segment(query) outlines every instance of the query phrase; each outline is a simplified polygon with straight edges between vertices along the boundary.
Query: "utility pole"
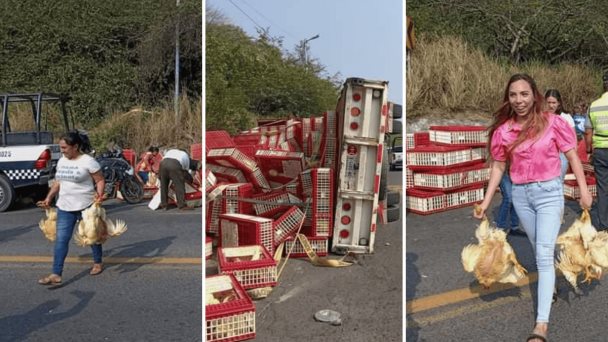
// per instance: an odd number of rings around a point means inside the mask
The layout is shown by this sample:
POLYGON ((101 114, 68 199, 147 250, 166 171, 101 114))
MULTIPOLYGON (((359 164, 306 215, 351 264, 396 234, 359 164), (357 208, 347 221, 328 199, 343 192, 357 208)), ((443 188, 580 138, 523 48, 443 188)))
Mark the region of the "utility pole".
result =
MULTIPOLYGON (((175 54, 175 85, 174 102, 174 106, 176 122, 179 118, 179 79, 180 79, 179 75, 180 65, 179 61, 180 57, 179 48, 179 14, 176 24, 176 35, 175 39, 176 43, 175 54)), ((176 0, 176 6, 179 10, 180 0, 176 0)))
POLYGON ((319 34, 316 35, 310 38, 304 40, 303 44, 304 54, 304 59, 305 67, 308 68, 308 58, 307 47, 307 43, 312 40, 316 39, 320 37, 319 34))

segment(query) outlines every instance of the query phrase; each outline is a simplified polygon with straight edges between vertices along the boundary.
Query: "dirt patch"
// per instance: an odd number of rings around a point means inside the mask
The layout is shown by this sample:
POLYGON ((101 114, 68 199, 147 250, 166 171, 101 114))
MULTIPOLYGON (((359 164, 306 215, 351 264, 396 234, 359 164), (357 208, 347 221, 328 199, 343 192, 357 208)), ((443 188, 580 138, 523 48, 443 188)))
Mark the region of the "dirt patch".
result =
POLYGON ((491 114, 477 111, 445 112, 438 110, 432 110, 421 115, 417 115, 411 119, 406 116, 406 132, 411 133, 423 131, 427 131, 430 126, 437 125, 441 126, 466 125, 479 125, 488 126, 491 122, 491 114))

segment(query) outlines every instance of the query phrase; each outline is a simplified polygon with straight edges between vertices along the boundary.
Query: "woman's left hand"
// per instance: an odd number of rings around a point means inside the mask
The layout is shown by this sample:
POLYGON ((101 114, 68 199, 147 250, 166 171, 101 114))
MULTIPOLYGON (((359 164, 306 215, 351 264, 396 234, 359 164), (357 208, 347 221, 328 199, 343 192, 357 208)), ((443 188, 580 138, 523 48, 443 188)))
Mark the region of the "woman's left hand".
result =
POLYGON ((589 191, 587 190, 588 191, 581 192, 581 197, 579 201, 581 208, 586 209, 590 209, 591 207, 593 202, 593 198, 589 191))

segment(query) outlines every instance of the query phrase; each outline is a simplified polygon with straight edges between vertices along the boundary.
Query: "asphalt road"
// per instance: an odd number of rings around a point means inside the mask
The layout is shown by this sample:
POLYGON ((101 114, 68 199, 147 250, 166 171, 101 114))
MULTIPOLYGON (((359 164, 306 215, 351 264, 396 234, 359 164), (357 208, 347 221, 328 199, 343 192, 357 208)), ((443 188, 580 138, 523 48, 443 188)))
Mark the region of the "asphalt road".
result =
MULTIPOLYGON (((374 254, 359 256, 358 263, 344 268, 326 268, 313 266, 307 259, 290 259, 281 276, 278 284, 267 298, 255 301, 256 313, 256 341, 402 341, 403 337, 402 257, 403 245, 403 222, 399 221, 379 226, 377 231, 374 254), (336 326, 315 321, 313 317, 314 313, 323 309, 330 309, 341 313, 342 325, 336 326)), ((389 172, 389 186, 393 189, 401 188, 402 180, 402 172, 389 172)), ((209 260, 206 265, 206 271, 208 275, 217 273, 217 261, 209 260)), ((330 254, 329 258, 340 257, 330 254)))
POLYGON ((90 248, 81 247, 71 242, 61 286, 49 287, 38 285, 37 279, 51 272, 53 245, 45 239, 38 227, 38 222, 43 216, 43 211, 31 205, 23 205, 15 210, 0 214, 0 271, 3 289, 0 293, 0 341, 201 341, 202 304, 201 263, 201 208, 187 213, 174 209, 167 211, 150 211, 145 203, 131 205, 114 200, 104 203, 110 218, 121 218, 127 222, 128 231, 121 236, 108 240, 104 245, 104 261, 106 268, 102 274, 92 277, 88 273, 92 263, 90 248))
MULTIPOLYGON (((481 290, 472 274, 464 272, 460 259, 461 248, 470 243, 476 243, 474 232, 479 221, 472 217, 472 206, 426 216, 407 213, 406 266, 406 300, 407 324, 406 341, 525 341, 534 324, 536 303, 536 269, 530 244, 526 236, 510 236, 509 241, 515 250, 518 260, 529 272, 529 277, 520 282, 519 286, 493 286, 488 290, 481 290)), ((580 286, 584 293, 581 297, 576 297, 563 277, 558 277, 559 296, 557 301, 552 307, 549 329, 549 341, 605 341, 608 330, 606 326, 607 313, 608 289, 602 281, 580 286)), ((581 209, 576 202, 567 201, 562 232, 569 227, 581 209)), ((493 204, 494 209, 500 204, 500 195, 496 195, 493 204)))

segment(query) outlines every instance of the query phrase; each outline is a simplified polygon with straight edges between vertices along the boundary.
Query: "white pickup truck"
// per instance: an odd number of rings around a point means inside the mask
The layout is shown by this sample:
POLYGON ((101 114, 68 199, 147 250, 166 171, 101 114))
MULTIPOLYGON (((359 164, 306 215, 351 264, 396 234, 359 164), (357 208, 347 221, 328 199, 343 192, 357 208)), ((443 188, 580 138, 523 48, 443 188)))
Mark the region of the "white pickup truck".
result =
POLYGON ((42 198, 47 194, 49 181, 53 178, 57 162, 61 155, 58 145, 55 141, 61 133, 66 132, 70 129, 66 108, 67 96, 47 93, 36 93, 34 94, 0 94, 0 104, 2 111, 0 134, 0 212, 6 211, 14 202, 18 196, 31 196, 35 198, 42 198), (58 117, 49 113, 60 113, 58 117))

